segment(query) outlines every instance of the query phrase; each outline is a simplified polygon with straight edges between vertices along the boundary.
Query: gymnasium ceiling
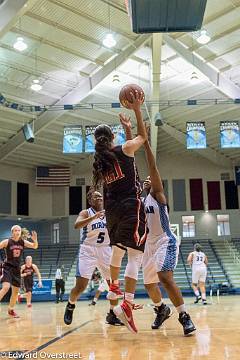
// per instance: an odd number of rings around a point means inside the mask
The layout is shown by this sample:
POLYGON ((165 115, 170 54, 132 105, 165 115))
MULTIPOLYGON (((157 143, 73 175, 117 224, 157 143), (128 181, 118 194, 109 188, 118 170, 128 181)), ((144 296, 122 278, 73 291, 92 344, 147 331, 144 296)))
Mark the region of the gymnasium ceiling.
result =
MULTIPOLYGON (((131 30, 130 23, 123 0, 20 0, 16 1, 6 0, 0 7, 0 92, 10 101, 32 105, 57 105, 83 103, 109 103, 118 101, 119 88, 127 83, 137 83, 144 88, 147 100, 151 100, 152 46, 152 35, 136 35, 131 30), (110 50, 101 43, 109 29, 109 18, 111 29, 117 41, 116 46, 110 50), (18 36, 22 36, 29 47, 21 53, 12 47, 18 36), (43 87, 38 93, 30 89, 31 83, 36 77, 43 87), (116 73, 121 81, 117 84, 112 81, 116 73)), ((174 33, 164 35, 161 53, 160 100, 205 99, 215 99, 240 98, 240 0, 208 0, 203 26, 211 36, 211 41, 205 45, 200 45, 196 40, 196 33, 174 33), (192 71, 197 71, 198 79, 196 83, 191 80, 192 71)), ((37 116, 34 122, 35 140, 33 144, 26 142, 21 130, 23 125, 35 118, 32 114, 0 106, 0 163, 30 168, 47 165, 76 165, 90 155, 62 155, 63 126, 80 124, 117 123, 119 109, 113 109, 107 106, 99 105, 90 110, 86 109, 71 111, 47 111, 37 116)), ((152 132, 157 133, 155 144, 158 150, 171 155, 187 153, 184 140, 186 121, 198 120, 206 122, 208 149, 195 152, 193 156, 202 156, 217 164, 221 163, 227 166, 239 163, 240 150, 234 149, 220 150, 219 145, 219 120, 239 120, 240 110, 239 105, 218 105, 159 107, 166 125, 153 128, 152 132)), ((157 109, 149 107, 149 112, 153 118, 157 109)))

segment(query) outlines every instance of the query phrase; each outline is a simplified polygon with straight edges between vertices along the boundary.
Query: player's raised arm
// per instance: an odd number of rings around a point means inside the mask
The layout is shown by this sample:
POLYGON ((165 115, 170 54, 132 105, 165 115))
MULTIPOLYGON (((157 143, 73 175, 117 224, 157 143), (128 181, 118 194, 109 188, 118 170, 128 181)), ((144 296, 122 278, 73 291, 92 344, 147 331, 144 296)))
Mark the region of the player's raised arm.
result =
POLYGON ((29 240, 24 240, 24 246, 28 248, 37 249, 38 247, 38 242, 37 233, 36 231, 32 231, 31 234, 31 238, 33 241, 34 242, 27 241, 29 240))
POLYGON ((137 127, 138 135, 134 138, 131 140, 127 140, 125 144, 122 147, 123 152, 127 155, 130 156, 134 156, 134 154, 144 143, 146 141, 147 137, 146 129, 143 120, 141 111, 142 97, 143 95, 136 90, 135 91, 134 95, 131 91, 132 100, 132 104, 131 102, 130 107, 133 111, 134 110, 137 122, 137 127))
POLYGON ((166 198, 164 192, 163 186, 160 174, 158 169, 156 163, 153 153, 148 140, 146 140, 144 144, 144 147, 150 176, 151 182, 151 193, 154 198, 161 203, 166 204, 166 198))

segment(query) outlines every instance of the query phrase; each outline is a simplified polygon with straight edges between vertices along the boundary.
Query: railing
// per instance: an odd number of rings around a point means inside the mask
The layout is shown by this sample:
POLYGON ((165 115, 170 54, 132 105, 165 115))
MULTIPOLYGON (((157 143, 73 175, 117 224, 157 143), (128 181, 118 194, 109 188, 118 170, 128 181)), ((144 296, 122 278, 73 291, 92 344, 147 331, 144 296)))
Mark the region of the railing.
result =
POLYGON ((233 260, 235 264, 240 264, 240 257, 237 252, 235 248, 233 246, 228 240, 228 239, 225 238, 224 240, 224 244, 227 249, 228 249, 229 253, 229 254, 233 260))
POLYGON ((225 276, 226 279, 228 283, 232 286, 232 284, 228 275, 222 263, 222 262, 217 253, 214 245, 212 241, 209 239, 208 241, 215 256, 217 261, 220 266, 222 271, 225 276))
POLYGON ((52 263, 50 266, 48 278, 51 278, 52 268, 52 263))
POLYGON ((191 287, 191 280, 189 278, 187 270, 185 263, 185 261, 182 253, 181 246, 179 248, 179 253, 181 257, 182 261, 186 276, 190 289, 191 287))

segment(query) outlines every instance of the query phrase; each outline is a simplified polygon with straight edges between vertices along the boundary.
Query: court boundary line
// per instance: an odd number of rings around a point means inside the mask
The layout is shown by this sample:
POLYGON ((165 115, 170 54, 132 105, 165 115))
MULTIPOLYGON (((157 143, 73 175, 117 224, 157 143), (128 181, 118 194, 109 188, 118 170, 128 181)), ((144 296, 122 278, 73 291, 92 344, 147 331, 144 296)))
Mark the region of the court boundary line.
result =
MULTIPOLYGON (((36 348, 26 352, 21 356, 20 356, 15 359, 25 359, 26 355, 28 357, 26 358, 31 358, 31 354, 39 352, 44 349, 56 342, 62 339, 68 335, 83 327, 92 322, 94 321, 92 320, 88 320, 82 324, 66 332, 61 335, 54 338, 41 345, 36 348)), ((9 352, 11 352, 10 350, 9 352)))

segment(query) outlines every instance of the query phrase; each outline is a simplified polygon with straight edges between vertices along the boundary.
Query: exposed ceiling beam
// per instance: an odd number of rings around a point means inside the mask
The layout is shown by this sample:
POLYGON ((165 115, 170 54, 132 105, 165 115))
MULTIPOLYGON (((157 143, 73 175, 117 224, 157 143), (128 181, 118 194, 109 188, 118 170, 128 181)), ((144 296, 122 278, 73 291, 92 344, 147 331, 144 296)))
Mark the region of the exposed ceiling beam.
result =
POLYGON ((202 60, 187 49, 177 41, 172 38, 168 35, 164 34, 164 41, 177 53, 187 61, 194 66, 201 72, 206 76, 207 76, 214 86, 224 94, 233 99, 240 98, 240 88, 237 86, 230 80, 226 78, 216 70, 208 64, 207 64, 202 60))
POLYGON ((60 50, 78 57, 96 64, 102 66, 104 65, 104 62, 97 59, 95 59, 87 55, 75 50, 74 49, 57 43, 36 35, 31 32, 25 31, 16 27, 14 27, 11 31, 11 32, 22 35, 28 38, 38 42, 41 44, 45 44, 55 49, 60 50))
POLYGON ((15 0, 11 0, 3 3, 0 7, 0 38, 2 38, 11 28, 17 21, 17 20, 27 12, 29 8, 33 6, 38 0, 21 0, 13 1, 15 0))
MULTIPOLYGON (((105 47, 101 41, 93 37, 88 36, 78 31, 65 26, 58 23, 57 24, 46 18, 36 14, 32 12, 28 12, 26 15, 31 18, 39 21, 53 27, 77 37, 89 42, 98 46, 98 47, 105 48, 105 50, 113 54, 117 54, 121 52, 121 50, 116 47, 112 48, 105 47)), ((137 61, 141 63, 144 63, 148 64, 148 61, 142 59, 135 55, 133 55, 132 58, 137 61)), ((97 64, 103 61, 96 59, 92 62, 94 62, 97 64)), ((134 43, 134 39, 129 40, 131 39, 128 38, 128 43, 134 43)), ((82 58, 87 56, 87 54, 82 54, 82 58)), ((44 41, 48 41, 45 38, 44 41)), ((52 42, 51 43, 53 44, 57 45, 56 44, 52 42)), ((134 38, 136 39, 136 35, 134 38)))
MULTIPOLYGON (((216 57, 220 56, 214 53, 213 52, 209 46, 210 45, 216 41, 220 39, 222 39, 226 36, 231 34, 236 31, 239 30, 239 24, 238 24, 226 30, 221 31, 217 34, 211 37, 211 39, 207 44, 203 45, 198 43, 195 38, 188 39, 188 43, 187 41, 182 41, 183 39, 180 40, 180 42, 187 46, 189 46, 189 41, 191 41, 191 44, 189 48, 187 49, 190 51, 195 51, 195 52, 204 48, 208 50, 210 52, 212 52, 212 55, 209 55, 208 58, 216 57), (195 43, 193 46, 193 41, 195 41, 195 43)), ((179 56, 177 55, 172 55, 172 56, 164 60, 168 62, 168 64, 169 64, 179 56)), ((173 35, 172 38, 174 38, 173 35)), ((176 39, 179 40, 179 38, 176 39)))
MULTIPOLYGON (((80 102, 87 97, 94 88, 103 81, 103 79, 109 75, 113 71, 125 62, 130 56, 134 54, 136 50, 144 45, 149 39, 151 35, 140 35, 133 44, 131 44, 123 51, 113 59, 106 64, 106 65, 91 76, 91 77, 82 79, 76 87, 70 91, 60 100, 55 103, 55 105, 72 104, 76 104, 80 102)), ((34 131, 36 135, 50 125, 50 124, 63 115, 63 111, 59 111, 61 110, 55 112, 47 111, 40 115, 35 122, 34 131)), ((25 141, 23 133, 19 132, 4 145, 0 149, 0 159, 3 159, 18 149, 25 141)))
MULTIPOLYGON (((238 0, 237 0, 235 5, 232 4, 223 9, 224 10, 218 11, 216 10, 213 15, 212 15, 208 17, 204 17, 203 23, 203 27, 205 27, 208 25, 209 25, 217 20, 223 16, 225 16, 231 13, 232 12, 236 11, 236 9, 238 9, 240 5, 240 1, 238 0)), ((179 34, 175 34, 174 37, 175 39, 179 39, 182 37, 191 35, 191 33, 177 33, 179 34)))
POLYGON ((105 48, 108 52, 113 54, 116 53, 120 53, 121 49, 115 47, 111 49, 104 46, 101 41, 100 41, 93 37, 84 34, 79 31, 66 26, 59 23, 54 22, 42 16, 36 14, 30 11, 26 13, 26 15, 31 18, 37 20, 54 28, 55 30, 58 29, 65 32, 66 33, 73 35, 81 39, 91 43, 97 45, 97 47, 101 47, 105 48))
MULTIPOLYGON (((159 33, 154 33, 152 36, 152 88, 151 99, 152 101, 156 101, 158 102, 160 98, 160 81, 161 67, 161 63, 162 43, 163 35, 159 33)), ((151 146, 155 159, 157 158, 157 153, 158 131, 158 127, 155 126, 155 118, 154 120, 155 114, 159 112, 159 105, 152 105, 151 108, 151 146)))
MULTIPOLYGON (((55 69, 59 69, 67 71, 72 73, 73 74, 74 74, 74 70, 69 65, 57 62, 56 62, 48 58, 40 57, 38 54, 37 59, 38 63, 42 62, 43 63, 48 65, 54 68, 55 69)), ((9 45, 1 43, 1 48, 5 49, 12 52, 14 55, 14 53, 19 55, 19 52, 9 45)), ((22 52, 21 55, 27 59, 31 58, 34 62, 36 58, 35 55, 35 54, 28 53, 26 52, 22 52)), ((35 71, 33 68, 32 71, 33 75, 35 72, 35 71)))
MULTIPOLYGON (((109 27, 109 23, 101 20, 95 17, 90 15, 82 10, 76 7, 67 4, 66 1, 58 0, 47 0, 50 2, 62 8, 88 20, 100 26, 108 29, 109 27)), ((111 30, 127 38, 132 41, 136 40, 137 34, 135 34, 131 31, 127 32, 118 27, 113 23, 111 23, 111 30)), ((106 5, 106 14, 107 12, 107 8, 109 5, 109 1, 106 5)))

